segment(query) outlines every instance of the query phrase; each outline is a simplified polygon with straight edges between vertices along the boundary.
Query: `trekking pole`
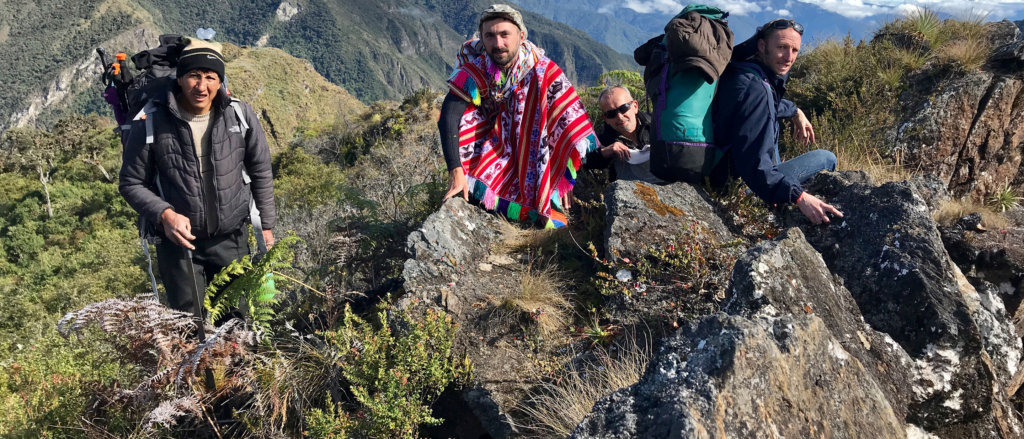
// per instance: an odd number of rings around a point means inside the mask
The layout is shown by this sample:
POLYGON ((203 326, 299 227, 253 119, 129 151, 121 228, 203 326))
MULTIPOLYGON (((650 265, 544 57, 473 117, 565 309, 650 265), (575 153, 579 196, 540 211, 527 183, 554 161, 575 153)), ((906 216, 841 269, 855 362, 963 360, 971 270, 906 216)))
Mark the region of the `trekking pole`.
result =
POLYGON ((105 85, 110 85, 112 79, 108 77, 107 73, 107 69, 109 65, 107 61, 107 56, 106 51, 102 48, 97 48, 96 51, 99 57, 104 73, 100 77, 101 82, 105 85))
MULTIPOLYGON (((205 327, 203 315, 203 306, 201 298, 201 286, 196 275, 193 263, 193 254, 192 249, 184 248, 187 256, 187 270, 192 280, 194 293, 194 317, 197 322, 197 335, 200 345, 205 344, 205 327)), ((212 392, 216 388, 213 374, 211 369, 205 367, 206 389, 212 392)))

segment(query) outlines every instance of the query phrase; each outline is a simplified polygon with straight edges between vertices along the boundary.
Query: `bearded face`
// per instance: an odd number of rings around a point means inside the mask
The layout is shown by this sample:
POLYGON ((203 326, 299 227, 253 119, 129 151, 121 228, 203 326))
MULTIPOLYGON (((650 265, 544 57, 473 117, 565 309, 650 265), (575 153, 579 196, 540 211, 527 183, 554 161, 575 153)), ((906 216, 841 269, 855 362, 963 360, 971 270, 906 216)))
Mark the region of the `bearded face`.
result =
POLYGON ((516 58, 525 35, 514 23, 503 18, 497 18, 485 22, 481 24, 481 37, 488 55, 492 61, 503 68, 509 66, 516 58))

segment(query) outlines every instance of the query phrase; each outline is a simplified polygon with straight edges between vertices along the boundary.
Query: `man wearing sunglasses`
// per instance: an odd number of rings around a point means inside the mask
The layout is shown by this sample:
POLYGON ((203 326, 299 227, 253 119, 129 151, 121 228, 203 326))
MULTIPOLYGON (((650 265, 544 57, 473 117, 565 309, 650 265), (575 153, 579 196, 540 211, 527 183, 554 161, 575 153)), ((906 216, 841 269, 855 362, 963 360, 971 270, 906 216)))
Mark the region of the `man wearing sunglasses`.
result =
POLYGON ((828 223, 831 215, 843 217, 839 210, 803 190, 801 184, 821 170, 835 171, 836 156, 827 150, 814 150, 783 162, 779 155, 780 120, 787 119, 792 122, 794 138, 808 145, 816 141, 812 126, 802 111, 791 101, 783 99, 789 72, 800 50, 804 27, 790 19, 775 19, 758 28, 756 34, 734 49, 732 61, 722 76, 714 101, 715 136, 718 146, 726 151, 726 159, 716 173, 717 180, 723 180, 722 175, 741 178, 753 192, 768 204, 796 204, 803 214, 814 224, 828 223))
POLYGON ((611 167, 612 179, 636 180, 659 184, 665 182, 651 173, 649 159, 651 114, 638 111, 638 104, 633 98, 629 90, 622 86, 610 86, 602 91, 598 99, 600 108, 605 125, 599 137, 602 148, 593 151, 587 155, 584 167, 590 169, 605 169, 611 167))

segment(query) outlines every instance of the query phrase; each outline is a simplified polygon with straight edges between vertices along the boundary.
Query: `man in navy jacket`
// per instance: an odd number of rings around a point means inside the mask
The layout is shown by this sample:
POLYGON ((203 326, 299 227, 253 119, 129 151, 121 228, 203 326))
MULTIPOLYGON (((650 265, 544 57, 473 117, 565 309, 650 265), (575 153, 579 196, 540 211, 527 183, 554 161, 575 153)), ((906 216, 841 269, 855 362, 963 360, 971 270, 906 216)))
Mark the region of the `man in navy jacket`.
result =
POLYGON ((841 211, 803 190, 802 183, 821 170, 835 171, 836 156, 827 150, 815 150, 784 162, 780 160, 778 146, 781 119, 791 119, 796 140, 807 143, 816 141, 813 128, 803 112, 792 102, 783 98, 789 71, 800 49, 803 27, 793 20, 776 19, 760 27, 754 37, 736 47, 732 61, 721 78, 714 104, 715 137, 717 145, 726 150, 725 166, 719 167, 719 173, 741 178, 754 193, 768 204, 796 204, 804 215, 814 224, 829 223, 828 213, 842 218, 841 211))

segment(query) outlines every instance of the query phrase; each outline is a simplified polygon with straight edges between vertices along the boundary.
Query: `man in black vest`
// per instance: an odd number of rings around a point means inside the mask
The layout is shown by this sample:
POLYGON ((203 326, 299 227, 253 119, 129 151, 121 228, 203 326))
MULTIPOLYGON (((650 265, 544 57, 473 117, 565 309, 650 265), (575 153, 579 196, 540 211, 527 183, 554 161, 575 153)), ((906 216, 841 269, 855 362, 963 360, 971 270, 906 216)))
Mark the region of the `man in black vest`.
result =
POLYGON ((203 290, 214 275, 231 262, 249 253, 246 221, 250 216, 250 197, 254 198, 262 220, 262 235, 270 246, 274 239, 272 231, 276 220, 269 146, 258 120, 250 106, 240 101, 233 101, 222 88, 225 67, 219 44, 192 39, 181 53, 177 62, 177 78, 171 90, 154 98, 144 119, 134 120, 123 154, 119 191, 146 222, 156 224, 164 239, 157 246, 159 269, 166 291, 169 306, 180 311, 193 312, 197 309, 196 299, 202 300, 202 291, 196 291, 196 279, 203 290), (245 181, 244 172, 251 178, 251 184, 245 181))

